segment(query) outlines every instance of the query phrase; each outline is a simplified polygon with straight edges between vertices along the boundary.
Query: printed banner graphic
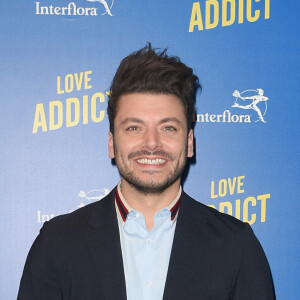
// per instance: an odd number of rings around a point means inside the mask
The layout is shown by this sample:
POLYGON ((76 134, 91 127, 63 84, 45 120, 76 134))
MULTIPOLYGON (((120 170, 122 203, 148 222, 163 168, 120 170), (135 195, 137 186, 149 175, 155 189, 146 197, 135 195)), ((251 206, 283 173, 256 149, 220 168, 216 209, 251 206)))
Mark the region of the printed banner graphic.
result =
POLYGON ((154 48, 168 49, 168 54, 177 56, 195 71, 203 87, 202 92, 197 94, 194 134, 195 154, 193 159, 189 159, 182 184, 185 191, 198 201, 250 224, 263 247, 271 268, 277 299, 300 299, 300 262, 299 183, 299 68, 299 1, 249 0, 126 1, 114 0, 62 0, 12 1, 4 0, 1 4, 1 107, 0 111, 1 173, 1 204, 0 299, 16 300, 20 280, 27 254, 43 223, 61 214, 66 214, 103 198, 116 186, 120 179, 117 168, 108 155, 107 145, 109 128, 107 109, 109 88, 118 65, 125 56, 143 47, 150 41, 154 48))

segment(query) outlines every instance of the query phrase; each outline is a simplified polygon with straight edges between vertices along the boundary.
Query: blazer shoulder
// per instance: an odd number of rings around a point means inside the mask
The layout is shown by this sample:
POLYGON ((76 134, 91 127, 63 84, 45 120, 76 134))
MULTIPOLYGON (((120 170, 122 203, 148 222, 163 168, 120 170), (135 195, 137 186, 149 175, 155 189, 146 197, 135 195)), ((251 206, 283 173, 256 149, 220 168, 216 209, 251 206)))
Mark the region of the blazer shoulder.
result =
POLYGON ((219 211, 200 202, 194 199, 185 193, 184 194, 183 207, 186 207, 186 209, 193 217, 198 223, 207 223, 212 226, 223 231, 234 232, 243 232, 248 229, 249 229, 250 225, 241 221, 234 217, 224 213, 219 212, 219 211))
POLYGON ((64 232, 70 232, 83 229, 91 223, 92 225, 96 222, 101 222, 112 214, 114 207, 114 198, 115 188, 109 194, 102 199, 87 205, 74 211, 73 212, 57 216, 50 220, 44 223, 42 230, 44 230, 63 233, 64 232))

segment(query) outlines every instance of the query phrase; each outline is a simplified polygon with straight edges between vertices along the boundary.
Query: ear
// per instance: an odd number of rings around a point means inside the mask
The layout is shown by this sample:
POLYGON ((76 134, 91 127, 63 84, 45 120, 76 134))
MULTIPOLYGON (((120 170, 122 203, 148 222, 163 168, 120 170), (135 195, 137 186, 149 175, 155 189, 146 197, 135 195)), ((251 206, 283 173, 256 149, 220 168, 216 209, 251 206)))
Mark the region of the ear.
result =
POLYGON ((187 157, 192 157, 194 154, 194 145, 193 130, 191 129, 188 134, 187 143, 187 157))
POLYGON ((112 135, 111 131, 109 131, 108 138, 108 153, 110 158, 113 159, 115 157, 114 150, 114 146, 113 133, 112 135))

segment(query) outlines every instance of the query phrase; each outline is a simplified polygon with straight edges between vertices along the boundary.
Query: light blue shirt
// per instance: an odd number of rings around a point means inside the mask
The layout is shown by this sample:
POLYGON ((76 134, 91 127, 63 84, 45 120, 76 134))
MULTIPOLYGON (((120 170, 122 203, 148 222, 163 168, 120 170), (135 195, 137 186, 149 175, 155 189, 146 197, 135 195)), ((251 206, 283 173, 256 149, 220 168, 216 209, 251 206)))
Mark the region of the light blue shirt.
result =
POLYGON ((177 196, 173 202, 167 207, 157 212, 154 217, 154 225, 151 231, 147 230, 144 217, 142 213, 131 208, 121 194, 120 183, 118 186, 118 195, 122 206, 124 204, 127 215, 122 217, 122 213, 119 208, 116 200, 116 207, 118 219, 121 245, 126 284, 127 300, 158 300, 162 299, 165 285, 170 256, 173 241, 181 194, 181 186, 177 196), (173 220, 171 220, 171 213, 175 205, 177 207, 175 217, 172 213, 173 220))

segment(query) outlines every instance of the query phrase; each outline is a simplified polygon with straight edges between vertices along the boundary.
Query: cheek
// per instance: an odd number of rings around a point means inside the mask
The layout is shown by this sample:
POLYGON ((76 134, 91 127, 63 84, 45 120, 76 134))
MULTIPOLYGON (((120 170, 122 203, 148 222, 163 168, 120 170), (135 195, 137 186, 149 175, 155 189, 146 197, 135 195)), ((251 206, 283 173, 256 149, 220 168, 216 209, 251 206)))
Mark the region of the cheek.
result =
POLYGON ((127 137, 123 137, 119 139, 117 144, 118 146, 118 150, 119 148, 122 153, 127 153, 127 154, 134 151, 140 150, 142 146, 142 143, 141 138, 134 136, 129 136, 127 137))
POLYGON ((129 154, 133 151, 132 143, 126 139, 127 140, 118 139, 118 141, 114 143, 114 152, 115 156, 118 156, 122 158, 122 159, 127 158, 129 154))
POLYGON ((178 154, 185 153, 187 151, 188 147, 187 140, 186 136, 178 136, 167 144, 170 150, 174 152, 174 153, 177 152, 178 154))

